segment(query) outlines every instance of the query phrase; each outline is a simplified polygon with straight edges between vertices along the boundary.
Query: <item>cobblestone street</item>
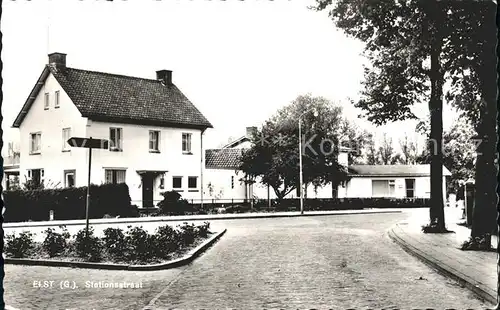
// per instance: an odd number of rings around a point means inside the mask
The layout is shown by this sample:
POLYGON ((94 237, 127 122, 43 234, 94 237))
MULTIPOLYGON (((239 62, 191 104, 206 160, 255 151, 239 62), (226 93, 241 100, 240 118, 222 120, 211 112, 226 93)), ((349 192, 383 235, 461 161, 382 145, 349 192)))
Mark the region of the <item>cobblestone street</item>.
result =
POLYGON ((487 306, 473 296, 470 292, 439 274, 405 252, 387 237, 386 231, 391 225, 409 217, 409 210, 399 214, 377 214, 213 221, 213 227, 227 227, 227 233, 214 246, 188 266, 165 271, 139 273, 135 272, 62 269, 43 267, 6 266, 5 291, 6 304, 22 309, 207 309, 235 308, 254 309, 271 308, 364 309, 368 308, 387 309, 433 308, 480 309, 487 306), (82 285, 86 281, 142 281, 143 289, 91 289, 81 287, 75 290, 47 289, 33 288, 33 280, 59 281, 64 280, 76 281, 82 285))

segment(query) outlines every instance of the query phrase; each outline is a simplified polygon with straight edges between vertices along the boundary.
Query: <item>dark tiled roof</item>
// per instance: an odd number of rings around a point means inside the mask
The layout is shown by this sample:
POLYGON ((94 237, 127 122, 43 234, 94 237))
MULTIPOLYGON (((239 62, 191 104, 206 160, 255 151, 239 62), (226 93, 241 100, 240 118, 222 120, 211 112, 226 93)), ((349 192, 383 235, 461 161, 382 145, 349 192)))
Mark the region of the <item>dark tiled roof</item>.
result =
POLYGON ((209 149, 205 151, 205 167, 208 169, 238 169, 240 165, 240 157, 244 149, 232 149, 228 148, 226 149, 209 149))
MULTIPOLYGON (((413 176, 430 176, 430 165, 353 165, 349 167, 349 172, 350 176, 413 176)), ((447 168, 443 166, 443 175, 447 176, 452 174, 447 168)))
POLYGON ((211 124, 178 88, 174 84, 164 85, 157 80, 140 78, 71 68, 57 68, 47 65, 39 80, 14 124, 14 127, 18 127, 22 121, 32 103, 28 102, 36 97, 37 87, 49 76, 47 71, 51 72, 83 116, 95 120, 157 125, 162 126, 177 126, 199 128, 212 128, 211 124))

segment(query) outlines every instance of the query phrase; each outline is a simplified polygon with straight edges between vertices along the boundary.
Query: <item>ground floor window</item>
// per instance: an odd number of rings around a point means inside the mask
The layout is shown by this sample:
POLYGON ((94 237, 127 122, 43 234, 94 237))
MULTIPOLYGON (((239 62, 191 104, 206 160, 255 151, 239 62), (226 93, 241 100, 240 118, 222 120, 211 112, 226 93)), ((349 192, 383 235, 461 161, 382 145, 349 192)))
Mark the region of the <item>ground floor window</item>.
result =
POLYGON ((6 184, 6 189, 9 190, 14 190, 19 188, 20 184, 19 179, 19 175, 17 174, 7 173, 5 174, 6 184))
POLYGON ((65 171, 64 172, 64 183, 65 187, 74 187, 75 185, 75 170, 67 170, 65 171))
POLYGON ((105 182, 108 183, 114 184, 125 183, 126 170, 124 169, 105 169, 105 182))
POLYGON ((394 197, 395 195, 395 180, 372 180, 372 197, 394 197))
POLYGON ((173 189, 178 190, 182 189, 182 177, 178 176, 174 176, 172 179, 172 185, 173 189))
POLYGON ((192 177, 188 177, 188 188, 191 189, 196 189, 197 187, 197 177, 196 177, 190 176, 192 177))
POLYGON ((44 181, 44 169, 29 169, 28 172, 28 178, 34 186, 38 186, 43 185, 44 181))

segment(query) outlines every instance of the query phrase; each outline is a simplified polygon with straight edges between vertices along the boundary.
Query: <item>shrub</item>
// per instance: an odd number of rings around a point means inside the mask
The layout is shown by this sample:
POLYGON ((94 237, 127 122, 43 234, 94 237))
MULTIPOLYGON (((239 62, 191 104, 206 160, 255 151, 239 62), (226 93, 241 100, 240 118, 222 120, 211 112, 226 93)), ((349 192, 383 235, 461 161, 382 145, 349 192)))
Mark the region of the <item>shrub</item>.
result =
POLYGON ((46 236, 42 244, 42 249, 51 257, 57 256, 66 250, 68 246, 67 241, 70 237, 70 235, 65 227, 66 226, 60 226, 62 233, 57 233, 54 229, 48 228, 44 232, 46 236))
POLYGON ((104 235, 103 239, 104 245, 111 257, 116 258, 121 258, 125 256, 127 250, 127 246, 124 233, 122 229, 116 228, 108 228, 104 230, 104 235))
POLYGON ((197 236, 204 238, 206 238, 210 232, 210 223, 208 222, 204 222, 204 224, 200 225, 197 226, 197 236))
POLYGON ((127 257, 131 260, 137 260, 142 262, 147 261, 153 258, 155 253, 155 236, 149 234, 141 227, 136 227, 128 226, 128 231, 126 232, 125 241, 127 245, 127 257))
POLYGON ((242 213, 249 212, 251 208, 251 206, 249 205, 234 205, 226 208, 225 211, 227 213, 242 213))
POLYGON ((99 262, 102 258, 102 243, 100 239, 94 235, 94 231, 92 227, 89 227, 88 236, 88 240, 85 236, 85 229, 79 230, 75 236, 74 245, 74 249, 78 257, 80 257, 92 262, 99 262))
MULTIPOLYGON (((15 190, 3 192, 6 209, 4 216, 5 222, 14 222, 34 220, 34 221, 49 220, 49 211, 54 210, 54 219, 59 220, 85 219, 85 211, 87 187, 73 187, 71 188, 45 189, 35 188, 29 188, 29 190, 15 190)), ((131 206, 128 186, 125 184, 105 184, 101 185, 91 185, 91 195, 89 213, 89 218, 101 218, 106 214, 114 217, 118 216, 125 217, 139 217, 139 212, 137 206, 131 206)))
POLYGON ((157 204, 160 214, 167 215, 181 215, 193 213, 197 213, 199 211, 185 199, 181 199, 181 195, 177 192, 173 191, 169 191, 162 194, 164 199, 157 204))
POLYGON ((23 258, 29 256, 35 245, 33 239, 33 233, 27 232, 21 232, 16 238, 15 234, 6 235, 5 240, 5 252, 9 257, 18 258, 23 258))
POLYGON ((181 241, 182 239, 181 245, 184 246, 188 246, 192 244, 195 240, 197 236, 197 230, 194 224, 189 224, 185 221, 182 226, 178 226, 181 236, 181 241))
POLYGON ((166 258, 170 254, 178 249, 181 244, 181 237, 180 233, 170 226, 166 225, 157 228, 155 234, 155 255, 160 258, 166 258))

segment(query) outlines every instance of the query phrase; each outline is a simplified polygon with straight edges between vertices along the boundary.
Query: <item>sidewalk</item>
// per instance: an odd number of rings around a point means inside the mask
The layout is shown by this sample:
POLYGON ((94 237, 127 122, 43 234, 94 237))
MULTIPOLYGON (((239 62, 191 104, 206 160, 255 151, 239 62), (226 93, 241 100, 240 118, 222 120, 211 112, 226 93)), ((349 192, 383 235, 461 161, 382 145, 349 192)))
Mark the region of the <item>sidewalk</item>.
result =
MULTIPOLYGON (((239 219, 262 218, 287 217, 308 216, 342 215, 357 214, 390 213, 400 213, 402 209, 385 208, 381 209, 346 210, 320 211, 305 211, 302 216, 299 211, 289 212, 272 212, 228 214, 191 215, 171 216, 144 217, 130 218, 118 218, 96 219, 90 219, 88 224, 114 224, 137 223, 164 222, 202 221, 209 220, 230 220, 239 219)), ((85 220, 55 220, 53 221, 23 222, 7 223, 3 223, 3 228, 46 227, 64 225, 68 226, 75 225, 85 225, 85 220)))
MULTIPOLYGON (((459 282, 493 305, 497 305, 498 291, 497 252, 464 251, 460 250, 461 243, 469 239, 470 229, 456 224, 464 221, 458 208, 445 208, 445 218, 447 228, 456 233, 440 234, 424 234, 421 230, 421 226, 428 224, 429 208, 417 210, 407 222, 400 223, 392 227, 388 232, 390 237, 407 251, 435 269, 459 282)), ((498 236, 492 236, 492 245, 497 248, 498 236)))

